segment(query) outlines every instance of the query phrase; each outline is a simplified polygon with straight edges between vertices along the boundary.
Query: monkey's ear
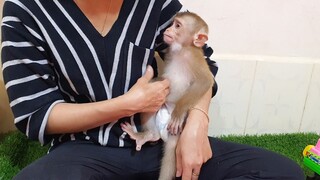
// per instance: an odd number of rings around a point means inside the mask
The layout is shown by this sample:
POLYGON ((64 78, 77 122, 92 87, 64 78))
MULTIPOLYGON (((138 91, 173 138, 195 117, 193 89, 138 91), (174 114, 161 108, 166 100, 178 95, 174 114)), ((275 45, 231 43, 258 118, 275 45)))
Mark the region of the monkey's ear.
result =
POLYGON ((196 47, 200 47, 204 46, 206 42, 208 39, 208 35, 204 33, 199 33, 195 35, 193 43, 196 47))

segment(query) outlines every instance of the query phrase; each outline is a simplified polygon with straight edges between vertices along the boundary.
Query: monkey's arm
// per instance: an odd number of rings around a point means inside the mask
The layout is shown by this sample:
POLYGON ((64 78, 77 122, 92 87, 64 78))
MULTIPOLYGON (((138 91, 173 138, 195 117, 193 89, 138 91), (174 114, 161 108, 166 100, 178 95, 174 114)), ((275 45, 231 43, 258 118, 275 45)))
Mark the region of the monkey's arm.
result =
POLYGON ((185 94, 178 100, 174 109, 171 116, 171 120, 168 125, 168 129, 171 134, 176 134, 180 133, 183 127, 184 122, 188 111, 191 107, 195 106, 198 102, 206 93, 210 88, 212 85, 212 80, 210 76, 203 74, 205 75, 200 75, 202 76, 194 78, 196 79, 187 90, 185 94))

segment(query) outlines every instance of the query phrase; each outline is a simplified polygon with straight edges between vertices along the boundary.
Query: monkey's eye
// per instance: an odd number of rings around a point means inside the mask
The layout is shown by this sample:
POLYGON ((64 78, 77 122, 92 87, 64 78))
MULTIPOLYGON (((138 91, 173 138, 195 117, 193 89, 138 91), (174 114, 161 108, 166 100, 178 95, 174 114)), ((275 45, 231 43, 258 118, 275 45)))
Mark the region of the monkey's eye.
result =
POLYGON ((181 26, 181 24, 179 23, 175 23, 175 28, 179 29, 181 26))

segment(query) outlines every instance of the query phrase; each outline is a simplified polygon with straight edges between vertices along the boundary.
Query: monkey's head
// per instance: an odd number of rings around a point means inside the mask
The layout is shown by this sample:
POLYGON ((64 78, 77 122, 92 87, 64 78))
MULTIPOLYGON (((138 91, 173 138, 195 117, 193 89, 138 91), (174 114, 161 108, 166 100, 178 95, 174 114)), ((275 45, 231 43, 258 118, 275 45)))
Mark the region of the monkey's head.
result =
POLYGON ((208 39, 208 26, 204 20, 200 17, 194 13, 190 12, 179 12, 181 13, 177 13, 175 17, 171 26, 165 30, 164 35, 164 42, 168 44, 170 46, 174 45, 183 46, 189 46, 202 47, 208 39))

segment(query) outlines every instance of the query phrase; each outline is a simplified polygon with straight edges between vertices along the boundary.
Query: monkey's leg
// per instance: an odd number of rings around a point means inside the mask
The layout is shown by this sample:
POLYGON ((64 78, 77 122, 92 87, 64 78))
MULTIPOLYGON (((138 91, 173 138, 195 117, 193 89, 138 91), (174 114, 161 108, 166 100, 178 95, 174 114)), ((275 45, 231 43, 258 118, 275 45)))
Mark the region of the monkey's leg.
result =
POLYGON ((121 126, 122 130, 129 134, 130 138, 136 141, 136 150, 139 151, 141 150, 142 146, 143 145, 147 142, 152 141, 156 141, 160 139, 160 136, 155 132, 151 130, 146 130, 142 132, 135 132, 133 128, 130 123, 126 122, 127 123, 122 123, 121 126))
POLYGON ((164 154, 162 158, 160 173, 159 180, 170 180, 175 179, 176 169, 176 156, 175 152, 177 143, 179 137, 178 135, 176 136, 170 135, 165 143, 164 152, 164 154))

